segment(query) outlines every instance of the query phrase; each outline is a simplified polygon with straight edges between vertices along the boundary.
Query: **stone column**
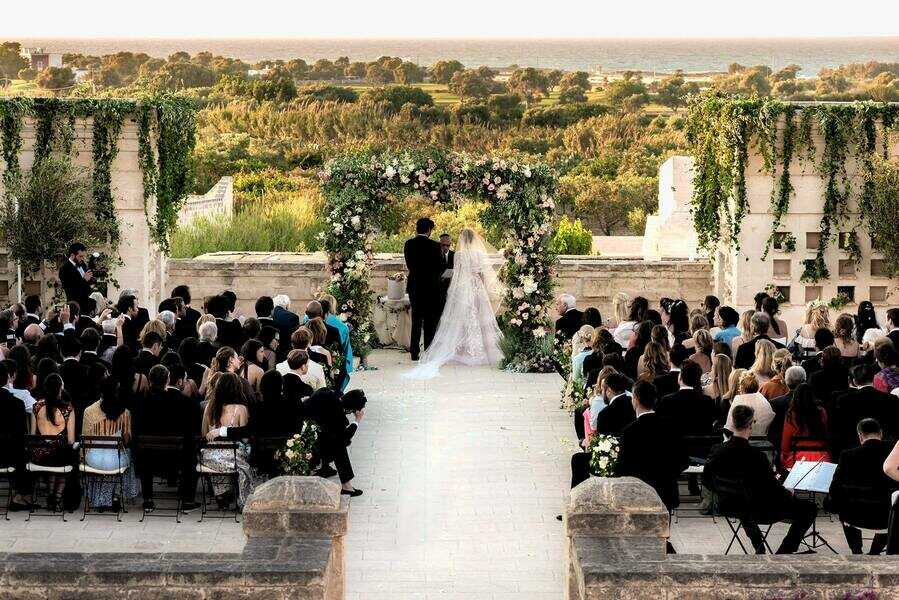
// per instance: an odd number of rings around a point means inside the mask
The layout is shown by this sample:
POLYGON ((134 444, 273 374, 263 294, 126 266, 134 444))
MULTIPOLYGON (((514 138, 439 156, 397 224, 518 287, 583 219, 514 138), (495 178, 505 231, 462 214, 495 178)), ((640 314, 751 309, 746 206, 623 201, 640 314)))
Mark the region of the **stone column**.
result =
POLYGON ((610 478, 592 477, 571 490, 568 501, 563 508, 564 522, 567 540, 566 565, 566 599, 571 600, 584 598, 584 581, 576 542, 586 538, 593 547, 599 546, 607 550, 603 555, 638 556, 644 559, 664 556, 669 529, 669 514, 658 495, 649 485, 634 477, 610 478))
POLYGON ((258 487, 249 498, 243 510, 243 530, 250 544, 257 538, 278 538, 287 543, 300 539, 330 539, 332 544, 329 565, 325 578, 326 600, 339 600, 344 598, 345 584, 344 539, 347 529, 349 503, 347 497, 341 496, 339 484, 319 477, 283 476, 269 480, 258 487))

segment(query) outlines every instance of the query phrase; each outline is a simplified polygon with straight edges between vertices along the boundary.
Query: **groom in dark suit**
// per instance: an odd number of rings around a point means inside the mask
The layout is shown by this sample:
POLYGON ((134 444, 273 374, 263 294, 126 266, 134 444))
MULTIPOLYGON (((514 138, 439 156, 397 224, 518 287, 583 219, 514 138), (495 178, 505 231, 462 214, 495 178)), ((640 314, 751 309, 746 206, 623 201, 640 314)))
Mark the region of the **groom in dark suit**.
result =
POLYGON ((406 241, 404 248, 404 255, 409 274, 407 282, 407 291, 410 296, 412 325, 410 351, 413 362, 418 360, 421 334, 424 329, 424 349, 428 348, 435 334, 440 315, 441 287, 441 276, 445 268, 440 243, 429 238, 435 225, 431 219, 423 218, 416 222, 416 236, 406 241))

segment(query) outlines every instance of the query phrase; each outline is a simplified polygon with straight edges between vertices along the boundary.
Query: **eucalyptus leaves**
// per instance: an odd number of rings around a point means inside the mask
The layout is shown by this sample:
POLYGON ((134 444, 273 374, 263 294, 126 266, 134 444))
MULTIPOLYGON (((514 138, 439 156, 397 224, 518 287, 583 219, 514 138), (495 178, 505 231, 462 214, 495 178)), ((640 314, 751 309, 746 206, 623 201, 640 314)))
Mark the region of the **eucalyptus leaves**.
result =
MULTIPOLYGON (((860 221, 867 219, 874 196, 873 163, 879 151, 885 154, 887 134, 894 126, 899 110, 898 105, 867 102, 812 104, 790 103, 771 98, 746 98, 707 93, 696 97, 691 103, 687 131, 695 160, 692 212, 700 246, 707 250, 715 249, 723 235, 738 250, 741 225, 748 208, 745 183, 747 158, 751 149, 756 149, 762 159, 763 168, 774 180, 770 205, 774 224, 762 257, 766 258, 794 194, 790 171, 796 160, 812 162, 824 182, 822 217, 820 224, 821 241, 815 258, 807 260, 803 281, 815 282, 830 277, 823 254, 845 225, 853 229, 861 223, 851 223, 850 201, 857 197, 860 221), (853 190, 846 163, 857 161, 864 182, 859 190, 853 190), (815 131, 824 139, 819 156, 814 143, 815 131), (884 144, 879 150, 878 140, 884 144)), ((856 247, 849 255, 857 259, 860 253, 856 247)))

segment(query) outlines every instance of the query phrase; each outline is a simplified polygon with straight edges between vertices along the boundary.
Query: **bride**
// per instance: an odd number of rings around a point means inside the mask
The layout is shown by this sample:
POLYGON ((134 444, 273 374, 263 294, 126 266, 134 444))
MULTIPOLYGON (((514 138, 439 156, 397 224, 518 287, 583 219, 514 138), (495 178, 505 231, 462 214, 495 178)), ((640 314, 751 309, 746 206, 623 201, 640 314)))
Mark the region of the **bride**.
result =
POLYGON ((424 379, 435 377, 443 364, 454 362, 469 365, 496 365, 504 358, 500 346, 502 334, 496 320, 491 297, 498 297, 499 286, 496 274, 488 262, 486 244, 474 230, 465 227, 461 232, 454 260, 454 268, 443 312, 434 338, 430 346, 422 355, 419 365, 403 376, 407 378, 424 379))

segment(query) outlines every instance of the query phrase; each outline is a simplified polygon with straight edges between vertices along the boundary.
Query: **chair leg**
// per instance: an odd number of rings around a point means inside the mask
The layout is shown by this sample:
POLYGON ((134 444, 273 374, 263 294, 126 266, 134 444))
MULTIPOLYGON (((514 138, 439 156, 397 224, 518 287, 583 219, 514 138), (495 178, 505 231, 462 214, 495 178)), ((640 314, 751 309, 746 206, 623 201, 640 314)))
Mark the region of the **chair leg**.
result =
POLYGON ((4 520, 8 521, 10 520, 9 515, 9 507, 11 502, 12 494, 12 478, 7 478, 7 499, 4 512, 4 520))
POLYGON ((747 554, 746 548, 739 537, 739 531, 742 526, 742 521, 737 520, 736 527, 730 518, 724 517, 731 530, 733 534, 733 536, 724 554, 727 555, 731 549, 735 541, 738 543, 743 553, 747 554))
POLYGON ((90 495, 89 490, 90 481, 88 476, 84 475, 82 478, 83 502, 83 508, 82 515, 79 521, 84 521, 88 512, 88 508, 90 495))
POLYGON ((204 474, 200 479, 201 487, 201 506, 200 517, 198 522, 202 523, 207 510, 207 501, 206 494, 207 478, 204 474))

